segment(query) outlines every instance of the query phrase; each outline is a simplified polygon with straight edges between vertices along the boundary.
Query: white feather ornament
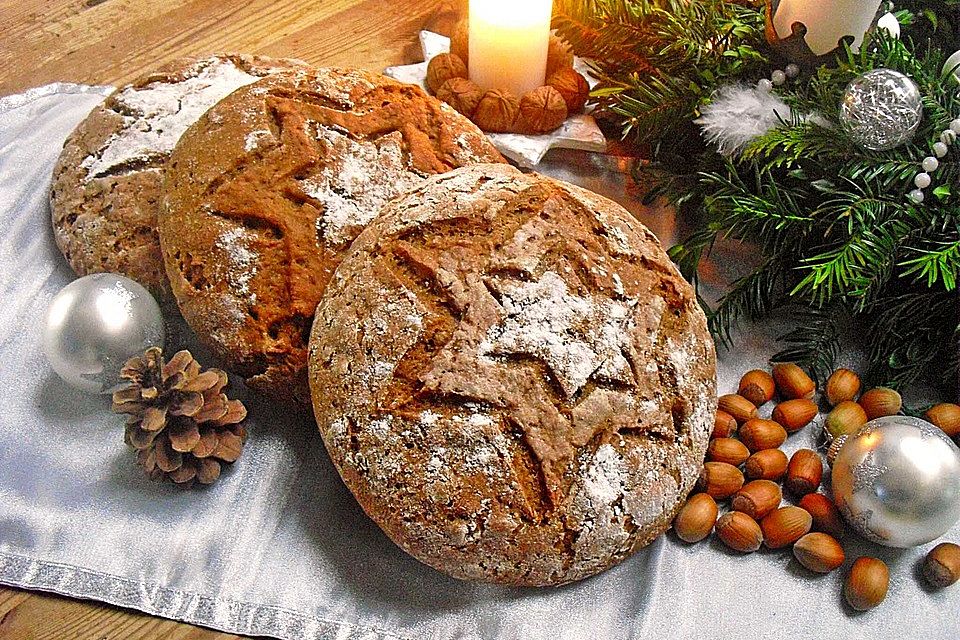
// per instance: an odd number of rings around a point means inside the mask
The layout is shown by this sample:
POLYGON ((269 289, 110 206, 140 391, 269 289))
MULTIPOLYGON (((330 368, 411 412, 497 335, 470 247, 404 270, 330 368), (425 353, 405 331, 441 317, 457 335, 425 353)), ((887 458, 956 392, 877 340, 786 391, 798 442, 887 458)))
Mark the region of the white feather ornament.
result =
POLYGON ((701 117, 694 121, 700 125, 708 141, 716 145, 721 154, 729 156, 739 153, 754 139, 767 133, 785 122, 791 122, 793 116, 791 108, 771 91, 753 85, 739 84, 731 84, 721 87, 716 93, 712 102, 701 110, 701 117))

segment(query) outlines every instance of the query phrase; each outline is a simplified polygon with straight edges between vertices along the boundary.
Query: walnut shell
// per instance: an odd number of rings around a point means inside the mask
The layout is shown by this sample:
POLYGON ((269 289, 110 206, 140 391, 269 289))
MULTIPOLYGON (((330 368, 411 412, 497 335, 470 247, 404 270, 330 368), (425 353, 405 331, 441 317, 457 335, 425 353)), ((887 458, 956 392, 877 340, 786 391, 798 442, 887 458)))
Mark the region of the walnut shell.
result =
POLYGON ((572 68, 574 55, 569 45, 557 35, 551 33, 549 40, 546 70, 546 77, 563 68, 572 68))
POLYGON ((561 125, 567 118, 567 107, 562 95, 555 88, 548 86, 542 86, 525 94, 520 101, 516 130, 523 133, 539 134, 552 131, 561 125))
POLYGON ((579 113, 583 111, 589 96, 590 89, 587 80, 579 73, 571 68, 562 68, 548 77, 547 84, 557 90, 566 104, 569 113, 579 113))
POLYGON ((472 118, 476 112, 477 107, 485 92, 482 88, 467 78, 458 77, 447 80, 436 93, 437 98, 443 101, 468 118, 472 118))
POLYGON ((457 23, 452 32, 450 40, 450 53, 458 56, 465 64, 469 64, 469 26, 468 19, 464 18, 457 23))
POLYGON ((483 130, 489 132, 509 132, 513 130, 513 126, 519 114, 519 101, 514 95, 507 91, 501 90, 489 90, 482 97, 473 116, 474 123, 483 130))
POLYGON ((463 78, 467 77, 467 68, 463 60, 454 54, 446 53, 442 53, 435 56, 429 61, 427 69, 426 83, 428 88, 432 93, 436 94, 440 87, 448 80, 452 78, 463 78))

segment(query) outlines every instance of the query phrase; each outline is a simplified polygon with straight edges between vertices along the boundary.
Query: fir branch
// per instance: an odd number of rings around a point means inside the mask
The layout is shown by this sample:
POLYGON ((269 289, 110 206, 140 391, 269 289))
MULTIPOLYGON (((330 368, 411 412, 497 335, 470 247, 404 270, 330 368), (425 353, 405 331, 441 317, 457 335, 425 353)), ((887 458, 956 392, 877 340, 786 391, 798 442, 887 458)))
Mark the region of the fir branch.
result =
POLYGON ((640 142, 653 142, 678 135, 700 135, 680 124, 698 117, 701 106, 707 102, 715 87, 730 78, 769 66, 764 49, 764 19, 761 11, 724 0, 704 0, 697 2, 682 0, 556 0, 554 6, 554 26, 580 56, 592 60, 592 69, 601 82, 594 92, 600 115, 607 114, 620 124, 622 135, 640 142))
POLYGON ((955 291, 958 275, 960 271, 960 240, 952 243, 938 243, 942 248, 933 250, 920 250, 921 256, 916 258, 900 262, 899 266, 907 267, 905 271, 900 274, 901 278, 915 274, 916 281, 925 281, 926 287, 931 289, 940 284, 947 292, 955 291))
POLYGON ((897 221, 887 221, 884 225, 857 231, 838 246, 826 250, 813 256, 801 259, 797 269, 807 274, 790 290, 790 296, 804 296, 814 307, 823 307, 830 301, 844 299, 867 298, 869 284, 876 282, 877 267, 882 268, 898 241, 898 234, 889 230, 898 226, 897 221))
POLYGON ((668 254, 681 271, 682 275, 696 286, 698 279, 698 267, 705 253, 709 253, 715 242, 720 231, 717 226, 702 229, 689 236, 685 241, 670 248, 668 254))
POLYGON ((839 318, 845 317, 842 307, 838 304, 823 309, 803 308, 796 310, 791 317, 796 328, 778 337, 779 341, 789 345, 772 357, 770 362, 793 362, 805 368, 818 383, 825 381, 834 369, 836 360, 841 348, 841 332, 839 318))
POLYGON ((854 150, 842 137, 838 137, 834 131, 812 122, 797 122, 787 126, 777 128, 751 142, 741 154, 740 160, 760 162, 764 170, 770 170, 795 167, 801 160, 816 156, 823 160, 847 158, 854 150))
MULTIPOLYGON (((860 318, 866 329, 868 342, 871 346, 870 359, 873 365, 871 375, 876 382, 895 387, 900 387, 914 383, 923 373, 929 373, 932 380, 948 387, 952 381, 945 374, 956 372, 960 366, 960 318, 958 312, 960 301, 955 293, 919 291, 877 300, 860 318)), ((956 389, 946 388, 947 393, 956 393, 956 389)))
POLYGON ((758 320, 767 317, 771 310, 780 300, 782 288, 782 265, 776 256, 768 259, 749 274, 735 281, 713 310, 708 311, 708 327, 717 340, 728 347, 733 343, 732 330, 741 319, 758 320))

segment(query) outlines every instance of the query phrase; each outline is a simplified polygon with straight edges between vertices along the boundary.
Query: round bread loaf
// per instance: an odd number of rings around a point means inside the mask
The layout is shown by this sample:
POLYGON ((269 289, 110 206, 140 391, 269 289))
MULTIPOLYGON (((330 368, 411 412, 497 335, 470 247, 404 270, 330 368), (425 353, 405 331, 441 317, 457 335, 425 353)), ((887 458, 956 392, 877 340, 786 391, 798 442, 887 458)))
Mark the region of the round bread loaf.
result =
POLYGON ((619 205, 581 188, 500 165, 479 165, 436 176, 411 193, 392 202, 355 242, 317 309, 310 345, 310 378, 315 415, 326 446, 341 475, 368 515, 403 549, 424 563, 458 578, 521 585, 555 585, 585 578, 621 561, 665 530, 697 479, 711 432, 716 404, 714 347, 695 296, 652 234, 619 205))
POLYGON ((87 116, 67 139, 54 170, 51 194, 51 207, 55 241, 74 271, 80 275, 99 272, 122 273, 140 283, 163 300, 171 298, 160 252, 156 223, 163 177, 164 164, 183 132, 214 104, 229 93, 268 74, 304 66, 300 61, 252 56, 236 55, 180 59, 117 90, 87 116))
POLYGON ((185 134, 169 161, 166 182, 166 205, 160 217, 161 244, 170 283, 184 317, 199 337, 257 390, 310 402, 307 381, 307 343, 315 309, 329 279, 354 238, 391 198, 419 184, 424 177, 470 163, 503 161, 499 154, 474 124, 417 87, 363 71, 324 69, 270 77, 237 91, 213 108, 185 134))

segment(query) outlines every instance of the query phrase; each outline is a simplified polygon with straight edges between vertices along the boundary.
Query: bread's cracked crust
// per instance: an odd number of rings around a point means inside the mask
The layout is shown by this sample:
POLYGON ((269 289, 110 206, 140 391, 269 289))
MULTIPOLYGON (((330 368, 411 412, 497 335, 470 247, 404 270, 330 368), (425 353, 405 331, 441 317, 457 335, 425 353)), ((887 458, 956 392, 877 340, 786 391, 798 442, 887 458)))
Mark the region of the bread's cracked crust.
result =
POLYGON ((499 154, 470 122, 416 87, 357 70, 318 69, 271 77, 240 89, 217 105, 184 135, 168 164, 165 207, 160 217, 161 244, 168 276, 184 317, 199 336, 258 390, 309 401, 306 378, 308 337, 314 311, 327 282, 351 242, 389 199, 418 184, 424 177, 470 163, 503 161, 499 154))
POLYGON ((617 205, 583 189, 498 165, 479 165, 435 177, 410 194, 393 202, 356 242, 318 307, 311 338, 310 378, 317 421, 331 457, 363 508, 399 546, 420 560, 455 577, 520 585, 560 584, 587 577, 620 561, 664 531, 698 477, 715 412, 715 352, 696 298, 651 233, 617 205))
POLYGON ((68 137, 54 170, 50 201, 55 241, 73 270, 80 275, 101 272, 121 273, 139 282, 161 299, 172 299, 160 252, 157 225, 165 163, 176 140, 176 131, 152 132, 151 118, 179 119, 178 125, 186 127, 222 94, 231 92, 237 84, 280 71, 306 66, 301 61, 242 55, 220 55, 200 59, 186 58, 175 61, 117 90, 87 116, 68 137), (141 105, 143 98, 156 90, 167 95, 191 96, 194 102, 186 109, 176 102, 141 105), (152 146, 149 139, 135 144, 132 139, 153 133, 163 144, 152 146), (206 85, 203 79, 221 69, 226 70, 222 78, 214 78, 206 85), (113 153, 126 144, 127 153, 113 153), (107 163, 106 156, 120 156, 107 163))

